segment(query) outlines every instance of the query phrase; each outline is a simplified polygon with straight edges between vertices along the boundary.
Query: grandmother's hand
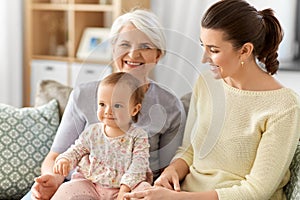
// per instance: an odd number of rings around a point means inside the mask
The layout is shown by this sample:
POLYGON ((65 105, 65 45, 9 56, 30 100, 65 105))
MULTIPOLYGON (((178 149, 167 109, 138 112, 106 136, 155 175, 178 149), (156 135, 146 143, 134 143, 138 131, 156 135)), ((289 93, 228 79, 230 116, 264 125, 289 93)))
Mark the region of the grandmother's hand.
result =
POLYGON ((57 175, 51 174, 44 174, 46 175, 42 175, 39 177, 35 178, 35 182, 32 188, 31 189, 31 199, 36 200, 48 200, 51 198, 58 188, 63 181, 63 176, 62 178, 57 175))

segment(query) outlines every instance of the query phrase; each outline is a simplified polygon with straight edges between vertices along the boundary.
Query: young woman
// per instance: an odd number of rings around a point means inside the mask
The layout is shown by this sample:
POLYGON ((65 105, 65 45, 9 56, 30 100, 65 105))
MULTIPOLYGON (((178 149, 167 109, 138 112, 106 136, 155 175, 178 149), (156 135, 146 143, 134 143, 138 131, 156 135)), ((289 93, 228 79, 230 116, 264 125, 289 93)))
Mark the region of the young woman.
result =
POLYGON ((91 125, 81 133, 79 137, 71 147, 65 152, 59 155, 56 159, 53 171, 63 176, 67 176, 71 170, 78 166, 78 172, 73 173, 71 181, 62 184, 51 199, 54 200, 69 199, 81 197, 81 199, 115 199, 122 200, 124 193, 151 185, 146 182, 146 175, 149 171, 149 146, 147 133, 142 129, 132 124, 138 120, 138 114, 142 106, 142 101, 144 96, 144 92, 138 80, 133 76, 128 73, 121 72, 114 73, 102 80, 98 88, 98 107, 97 114, 99 122, 91 125), (87 155, 88 159, 82 159, 87 155))
POLYGON ((252 200, 285 199, 283 188, 289 180, 289 167, 299 139, 300 122, 300 101, 296 93, 280 84, 272 75, 278 71, 277 49, 284 35, 279 22, 270 8, 258 11, 244 0, 223 0, 216 3, 209 8, 202 18, 200 40, 204 50, 203 62, 210 65, 211 73, 200 76, 195 85, 191 101, 183 142, 172 162, 155 182, 156 187, 142 192, 124 194, 127 198, 176 200, 192 199, 211 200, 215 199, 226 200, 238 199, 243 200, 252 200))
MULTIPOLYGON (((141 10, 136 10, 118 17, 114 22, 111 28, 114 66, 120 71, 131 73, 143 83, 145 92, 145 96, 136 126, 144 129, 148 134, 150 146, 150 167, 153 173, 154 179, 158 177, 162 169, 167 166, 174 155, 176 150, 181 143, 185 121, 185 113, 182 105, 179 99, 172 93, 163 88, 153 81, 149 79, 149 73, 155 67, 158 62, 165 54, 165 40, 163 31, 156 16, 152 12, 141 10)), ((31 198, 36 199, 50 199, 60 185, 64 180, 63 176, 53 173, 53 168, 54 162, 58 155, 70 147, 86 127, 98 121, 96 112, 97 108, 97 101, 96 94, 99 83, 95 81, 81 85, 72 92, 70 97, 51 149, 42 165, 42 175, 36 178, 33 186, 31 190, 31 198)))

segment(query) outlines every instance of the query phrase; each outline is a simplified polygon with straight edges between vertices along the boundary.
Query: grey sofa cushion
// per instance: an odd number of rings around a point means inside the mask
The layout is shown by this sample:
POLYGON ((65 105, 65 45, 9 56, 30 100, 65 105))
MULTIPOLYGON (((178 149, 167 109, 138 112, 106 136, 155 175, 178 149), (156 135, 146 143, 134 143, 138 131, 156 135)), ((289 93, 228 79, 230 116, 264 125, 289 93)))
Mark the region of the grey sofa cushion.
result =
POLYGON ((180 99, 184 107, 186 114, 188 113, 190 101, 191 99, 192 92, 190 92, 186 94, 181 97, 180 99))
POLYGON ((42 80, 37 86, 37 91, 35 99, 35 107, 43 105, 47 103, 53 99, 56 99, 58 102, 60 114, 60 119, 61 117, 68 101, 69 96, 72 90, 72 87, 67 86, 56 81, 52 80, 42 80))

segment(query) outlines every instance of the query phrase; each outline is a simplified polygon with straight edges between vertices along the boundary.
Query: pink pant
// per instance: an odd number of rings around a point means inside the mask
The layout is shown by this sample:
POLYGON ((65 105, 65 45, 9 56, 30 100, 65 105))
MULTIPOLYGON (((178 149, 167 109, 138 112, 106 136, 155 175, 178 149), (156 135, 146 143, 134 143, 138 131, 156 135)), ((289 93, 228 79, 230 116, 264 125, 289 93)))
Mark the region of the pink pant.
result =
MULTIPOLYGON (((114 200, 117 198, 119 190, 118 188, 105 188, 100 186, 100 185, 92 183, 91 181, 83 178, 79 178, 77 179, 72 179, 71 181, 63 183, 58 189, 54 195, 51 199, 52 200, 85 200, 114 200)), ((143 190, 148 187, 152 187, 151 186, 150 184, 146 182, 142 182, 132 191, 139 191, 143 190)))

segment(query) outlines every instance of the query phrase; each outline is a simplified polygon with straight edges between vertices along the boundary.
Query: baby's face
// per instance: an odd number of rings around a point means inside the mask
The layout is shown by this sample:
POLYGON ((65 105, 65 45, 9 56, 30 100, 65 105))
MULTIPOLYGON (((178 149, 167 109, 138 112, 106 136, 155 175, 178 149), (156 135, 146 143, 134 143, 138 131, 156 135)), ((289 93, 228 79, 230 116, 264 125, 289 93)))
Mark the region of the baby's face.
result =
POLYGON ((132 102, 130 98, 132 94, 131 89, 126 85, 117 84, 117 85, 99 85, 98 92, 98 109, 97 114, 99 120, 108 126, 117 128, 118 127, 121 129, 126 130, 129 128, 133 115, 135 115, 135 106, 132 102))

